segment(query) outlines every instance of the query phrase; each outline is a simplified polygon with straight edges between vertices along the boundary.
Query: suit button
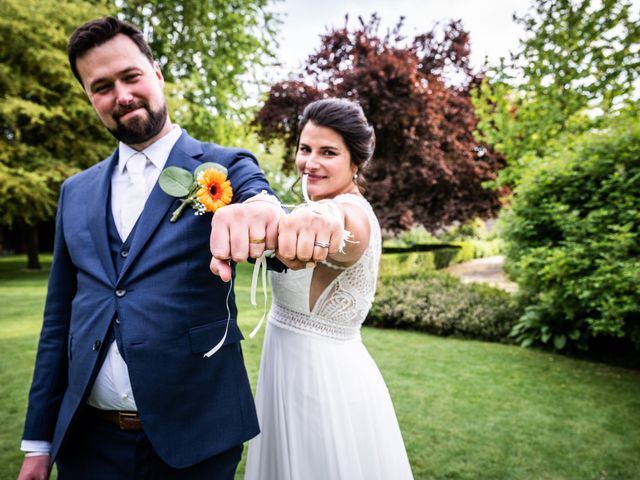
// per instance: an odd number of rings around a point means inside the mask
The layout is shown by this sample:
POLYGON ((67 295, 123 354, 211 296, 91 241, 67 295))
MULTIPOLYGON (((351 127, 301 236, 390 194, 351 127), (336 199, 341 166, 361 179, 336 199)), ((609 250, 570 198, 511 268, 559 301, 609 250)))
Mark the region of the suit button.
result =
POLYGON ((120 323, 120 322, 119 318, 116 318, 115 321, 115 323, 119 325, 120 323))
POLYGON ((128 254, 129 254, 128 250, 122 250, 120 253, 121 257, 123 258, 127 258, 128 254))
POLYGON ((100 347, 101 346, 101 342, 100 340, 96 340, 93 345, 92 349, 94 350, 92 351, 97 351, 100 347))
POLYGON ((126 294, 126 290, 124 289, 118 289, 115 291, 115 295, 118 297, 124 297, 126 294))

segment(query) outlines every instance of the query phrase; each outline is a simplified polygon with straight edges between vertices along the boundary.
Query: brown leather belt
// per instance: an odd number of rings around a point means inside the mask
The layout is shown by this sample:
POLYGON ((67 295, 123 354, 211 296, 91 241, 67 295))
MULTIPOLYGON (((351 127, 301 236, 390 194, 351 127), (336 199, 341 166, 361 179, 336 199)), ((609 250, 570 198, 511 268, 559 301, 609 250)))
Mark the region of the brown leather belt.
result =
POLYGON ((115 411, 98 409, 90 406, 86 406, 90 414, 106 422, 117 426, 119 429, 132 432, 139 432, 143 430, 142 423, 137 413, 138 412, 115 411))

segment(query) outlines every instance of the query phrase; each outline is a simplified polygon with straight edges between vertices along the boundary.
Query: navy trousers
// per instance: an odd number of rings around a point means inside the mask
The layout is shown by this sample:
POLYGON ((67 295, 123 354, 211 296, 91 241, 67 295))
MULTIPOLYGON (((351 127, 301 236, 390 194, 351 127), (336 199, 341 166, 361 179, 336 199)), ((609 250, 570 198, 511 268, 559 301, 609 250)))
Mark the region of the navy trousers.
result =
POLYGON ((241 457, 243 447, 240 445, 190 467, 182 469, 175 469, 163 462, 153 449, 144 432, 133 432, 125 431, 90 414, 81 413, 68 435, 56 461, 59 480, 223 480, 233 480, 236 469, 241 457))

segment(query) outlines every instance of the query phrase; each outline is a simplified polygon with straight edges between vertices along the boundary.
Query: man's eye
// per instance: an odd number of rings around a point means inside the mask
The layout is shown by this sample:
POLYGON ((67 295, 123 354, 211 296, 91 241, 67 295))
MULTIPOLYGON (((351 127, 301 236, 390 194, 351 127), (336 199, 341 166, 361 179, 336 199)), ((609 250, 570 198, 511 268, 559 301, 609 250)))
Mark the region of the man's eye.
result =
POLYGON ((125 81, 130 82, 137 80, 140 76, 139 72, 134 74, 131 74, 126 76, 124 79, 125 81))
POLYGON ((99 85, 95 87, 94 88, 94 92, 99 93, 101 93, 107 91, 109 87, 110 86, 105 84, 103 85, 99 85))

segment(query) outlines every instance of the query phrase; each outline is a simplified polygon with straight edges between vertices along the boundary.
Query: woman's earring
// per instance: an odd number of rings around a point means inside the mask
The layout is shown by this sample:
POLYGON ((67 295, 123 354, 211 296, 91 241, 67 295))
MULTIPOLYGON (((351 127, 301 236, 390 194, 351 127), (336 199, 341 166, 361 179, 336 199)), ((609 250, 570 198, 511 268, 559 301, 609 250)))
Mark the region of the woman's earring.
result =
POLYGON ((357 179, 358 177, 358 175, 359 174, 355 173, 352 178, 353 178, 354 183, 357 179))

